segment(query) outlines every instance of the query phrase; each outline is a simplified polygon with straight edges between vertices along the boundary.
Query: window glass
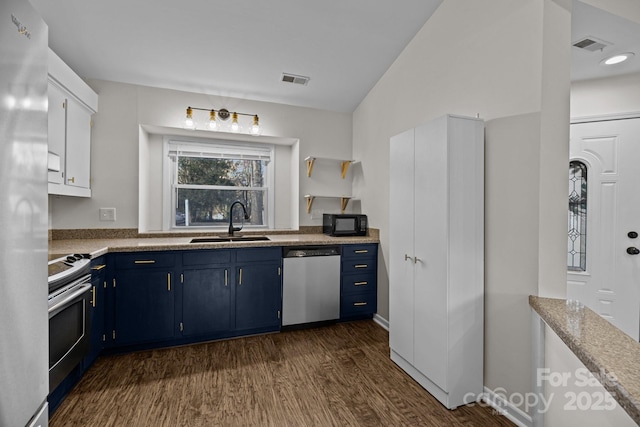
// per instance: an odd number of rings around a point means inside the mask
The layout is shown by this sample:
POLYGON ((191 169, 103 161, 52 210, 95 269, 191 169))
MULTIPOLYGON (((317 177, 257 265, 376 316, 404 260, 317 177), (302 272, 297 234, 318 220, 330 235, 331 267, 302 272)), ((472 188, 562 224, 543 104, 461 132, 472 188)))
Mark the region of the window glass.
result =
POLYGON ((587 166, 583 163, 579 161, 571 161, 569 171, 569 193, 568 216, 568 269, 572 271, 586 271, 586 246, 587 230, 586 226, 587 214, 587 166))
POLYGON ((234 201, 241 201, 246 207, 249 220, 245 219, 243 210, 239 205, 234 208, 233 216, 234 225, 267 227, 268 223, 269 174, 271 161, 272 147, 262 147, 228 144, 205 145, 194 143, 170 141, 168 152, 172 170, 171 183, 173 206, 175 210, 172 214, 172 227, 226 227, 229 223, 229 210, 234 201))

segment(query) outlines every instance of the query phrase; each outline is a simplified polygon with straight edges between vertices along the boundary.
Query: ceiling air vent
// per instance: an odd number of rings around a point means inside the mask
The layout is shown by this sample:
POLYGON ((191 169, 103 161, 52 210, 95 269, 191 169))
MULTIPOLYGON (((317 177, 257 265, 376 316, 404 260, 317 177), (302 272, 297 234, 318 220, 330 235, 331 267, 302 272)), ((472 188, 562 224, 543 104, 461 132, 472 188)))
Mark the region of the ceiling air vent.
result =
POLYGON ((310 79, 309 77, 296 75, 292 74, 284 73, 282 75, 281 81, 284 82, 302 85, 307 85, 307 84, 310 79))
POLYGON ((610 43, 605 42, 594 37, 585 37, 574 43, 573 42, 573 46, 582 49, 593 52, 602 50, 606 47, 610 45, 610 43))

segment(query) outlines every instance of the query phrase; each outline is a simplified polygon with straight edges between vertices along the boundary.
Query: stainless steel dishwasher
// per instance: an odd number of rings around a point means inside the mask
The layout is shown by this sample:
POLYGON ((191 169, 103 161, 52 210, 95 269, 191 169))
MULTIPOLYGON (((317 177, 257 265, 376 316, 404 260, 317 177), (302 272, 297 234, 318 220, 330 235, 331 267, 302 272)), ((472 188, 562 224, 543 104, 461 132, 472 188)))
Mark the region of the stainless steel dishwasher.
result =
POLYGON ((283 247, 283 309, 282 326, 294 325, 338 319, 340 315, 340 246, 305 246, 301 247, 283 247))

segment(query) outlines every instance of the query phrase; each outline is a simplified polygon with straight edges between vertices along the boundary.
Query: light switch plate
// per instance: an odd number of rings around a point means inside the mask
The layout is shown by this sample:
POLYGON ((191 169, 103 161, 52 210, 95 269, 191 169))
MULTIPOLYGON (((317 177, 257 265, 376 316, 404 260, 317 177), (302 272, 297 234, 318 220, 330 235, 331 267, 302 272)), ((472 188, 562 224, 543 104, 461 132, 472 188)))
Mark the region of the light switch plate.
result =
POLYGON ((116 221, 116 208, 99 208, 99 217, 100 221, 116 221))

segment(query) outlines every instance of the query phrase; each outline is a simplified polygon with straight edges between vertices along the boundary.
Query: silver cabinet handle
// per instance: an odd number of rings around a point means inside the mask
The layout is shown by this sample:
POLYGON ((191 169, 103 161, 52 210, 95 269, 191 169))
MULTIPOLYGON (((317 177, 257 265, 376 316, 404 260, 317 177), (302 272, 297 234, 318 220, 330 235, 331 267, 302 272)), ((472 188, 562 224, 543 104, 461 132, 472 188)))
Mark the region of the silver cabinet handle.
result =
POLYGON ((415 264, 422 261, 422 260, 417 257, 410 257, 409 255, 405 254, 404 257, 404 261, 409 260, 413 262, 415 264))

